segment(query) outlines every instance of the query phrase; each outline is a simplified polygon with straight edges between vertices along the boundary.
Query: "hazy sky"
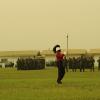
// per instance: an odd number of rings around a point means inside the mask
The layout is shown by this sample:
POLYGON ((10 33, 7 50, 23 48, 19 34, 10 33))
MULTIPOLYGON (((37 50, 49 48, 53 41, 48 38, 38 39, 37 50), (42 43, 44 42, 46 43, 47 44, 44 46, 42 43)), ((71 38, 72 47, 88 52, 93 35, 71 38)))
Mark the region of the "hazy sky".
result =
POLYGON ((66 39, 65 32, 69 32, 69 48, 80 48, 85 49, 100 48, 100 0, 0 0, 0 50, 24 50, 41 49, 39 50, 46 49, 52 49, 52 47, 56 44, 60 44, 62 48, 66 48, 66 39))

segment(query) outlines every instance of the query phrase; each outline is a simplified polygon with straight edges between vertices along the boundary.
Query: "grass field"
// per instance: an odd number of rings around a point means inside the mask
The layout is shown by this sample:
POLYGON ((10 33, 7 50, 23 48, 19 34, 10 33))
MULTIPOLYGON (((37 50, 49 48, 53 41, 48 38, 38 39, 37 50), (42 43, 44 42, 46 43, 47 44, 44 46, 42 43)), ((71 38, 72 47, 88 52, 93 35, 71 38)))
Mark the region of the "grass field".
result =
POLYGON ((66 73, 66 74, 63 80, 63 84, 59 85, 56 82, 57 73, 57 69, 55 68, 47 68, 43 70, 25 71, 18 71, 15 69, 0 69, 0 100, 100 100, 100 72, 96 71, 97 72, 93 72, 87 71, 83 73, 77 72, 70 72, 66 73))

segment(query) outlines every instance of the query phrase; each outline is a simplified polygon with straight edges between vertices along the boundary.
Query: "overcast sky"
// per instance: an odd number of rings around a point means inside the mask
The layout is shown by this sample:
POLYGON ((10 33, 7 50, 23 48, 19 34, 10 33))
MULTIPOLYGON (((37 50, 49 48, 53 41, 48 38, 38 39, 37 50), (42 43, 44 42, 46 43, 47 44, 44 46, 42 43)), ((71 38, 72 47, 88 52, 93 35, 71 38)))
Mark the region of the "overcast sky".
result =
POLYGON ((60 44, 62 48, 66 48, 66 37, 65 32, 69 32, 69 48, 89 49, 96 48, 100 48, 100 0, 0 0, 0 50, 35 50, 52 49, 55 44, 60 44))

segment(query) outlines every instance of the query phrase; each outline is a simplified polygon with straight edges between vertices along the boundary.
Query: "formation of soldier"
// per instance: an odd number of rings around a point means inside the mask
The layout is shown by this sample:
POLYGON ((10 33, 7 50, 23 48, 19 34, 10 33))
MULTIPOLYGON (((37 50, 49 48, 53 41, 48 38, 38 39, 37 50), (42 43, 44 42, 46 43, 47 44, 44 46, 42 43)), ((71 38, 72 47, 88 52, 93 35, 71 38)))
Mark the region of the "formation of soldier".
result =
POLYGON ((32 58, 28 57, 30 58, 18 58, 16 67, 17 67, 18 70, 29 70, 40 69, 44 69, 45 67, 45 59, 44 58, 40 59, 42 58, 32 58))
MULTIPOLYGON (((82 56, 75 58, 76 57, 70 58, 67 60, 65 57, 64 62, 64 66, 66 67, 66 71, 68 71, 68 69, 72 69, 73 72, 76 72, 78 68, 80 71, 80 72, 84 72, 86 68, 87 69, 91 69, 89 70, 94 72, 94 65, 95 61, 93 56, 88 56, 82 55, 82 56)), ((98 60, 97 59, 98 65, 98 70, 100 70, 100 56, 98 60)))

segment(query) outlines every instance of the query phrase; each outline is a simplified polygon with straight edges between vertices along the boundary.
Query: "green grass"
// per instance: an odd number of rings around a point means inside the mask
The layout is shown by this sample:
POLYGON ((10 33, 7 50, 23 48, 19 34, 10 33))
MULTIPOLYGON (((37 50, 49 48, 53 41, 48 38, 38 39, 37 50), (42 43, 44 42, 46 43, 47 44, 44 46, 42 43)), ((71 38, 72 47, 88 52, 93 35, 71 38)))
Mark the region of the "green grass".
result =
POLYGON ((62 85, 58 85, 56 82, 57 74, 57 69, 55 68, 47 68, 44 70, 25 71, 16 71, 18 70, 11 68, 13 69, 0 69, 0 100, 100 100, 100 72, 96 71, 97 72, 92 72, 88 71, 83 73, 77 72, 70 72, 66 73, 66 74, 63 80, 63 84, 62 85))

